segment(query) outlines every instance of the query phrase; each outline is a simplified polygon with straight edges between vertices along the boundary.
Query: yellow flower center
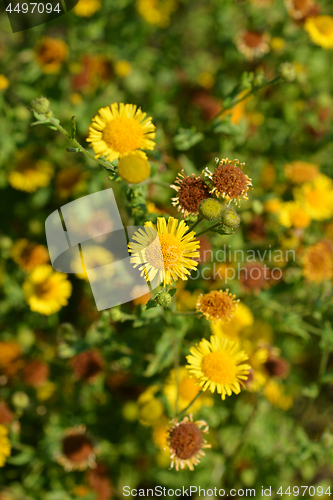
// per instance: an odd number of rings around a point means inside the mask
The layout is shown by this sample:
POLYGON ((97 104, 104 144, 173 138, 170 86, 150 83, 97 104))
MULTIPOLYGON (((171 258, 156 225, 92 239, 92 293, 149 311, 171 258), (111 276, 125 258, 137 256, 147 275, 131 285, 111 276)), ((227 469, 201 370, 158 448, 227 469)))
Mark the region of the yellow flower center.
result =
POLYGON ((172 268, 180 263, 183 251, 183 245, 175 236, 168 233, 158 234, 158 240, 157 238, 147 247, 146 252, 146 256, 148 263, 157 269, 161 270, 168 269, 172 268))
POLYGON ((322 18, 318 18, 316 21, 316 26, 319 32, 323 35, 328 37, 332 36, 333 32, 333 21, 330 19, 322 18))
POLYGON ((235 380, 236 376, 236 365, 232 357, 228 353, 224 352, 211 352, 203 357, 202 361, 201 366, 202 371, 207 378, 216 383, 223 384, 228 384, 235 380))
POLYGON ((54 292, 54 285, 50 279, 49 279, 35 285, 35 293, 38 298, 44 300, 48 300, 53 298, 54 292))
POLYGON ((197 395, 199 391, 199 389, 197 385, 196 387, 194 380, 188 377, 187 376, 184 380, 180 381, 179 386, 179 395, 180 397, 185 399, 186 400, 192 401, 197 395))
POLYGON ((143 138, 143 131, 141 126, 138 122, 131 118, 125 117, 118 117, 108 122, 103 131, 103 139, 109 148, 123 155, 135 150, 139 149, 143 138))

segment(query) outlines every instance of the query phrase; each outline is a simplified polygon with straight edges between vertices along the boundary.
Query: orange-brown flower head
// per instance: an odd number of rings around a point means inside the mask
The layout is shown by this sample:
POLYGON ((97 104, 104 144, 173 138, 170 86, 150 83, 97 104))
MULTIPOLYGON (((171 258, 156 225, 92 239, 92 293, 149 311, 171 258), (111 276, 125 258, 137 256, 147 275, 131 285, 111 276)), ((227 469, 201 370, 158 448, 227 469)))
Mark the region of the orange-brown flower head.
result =
POLYGON ((187 466, 190 470, 194 470, 194 465, 197 465, 200 461, 201 457, 205 455, 203 448, 211 448, 203 437, 203 433, 208 434, 208 425, 203 421, 199 421, 193 422, 191 414, 189 417, 185 417, 181 422, 174 420, 171 421, 171 426, 168 428, 169 434, 167 441, 171 454, 171 468, 175 465, 176 470, 183 469, 187 466))
POLYGON ((317 15, 319 11, 318 6, 316 5, 314 0, 285 0, 285 4, 289 15, 296 21, 305 21, 307 17, 317 15))
POLYGON ((87 481, 91 489, 97 493, 96 500, 110 500, 112 497, 112 487, 111 482, 108 476, 108 472, 106 467, 103 463, 98 463, 94 469, 91 469, 86 473, 87 481))
POLYGON ((286 378, 289 372, 289 363, 284 359, 280 357, 272 350, 269 355, 265 363, 264 362, 264 367, 269 376, 271 377, 286 378))
POLYGON ((11 424, 12 420, 13 420, 14 416, 13 412, 8 408, 7 404, 3 401, 1 402, 0 403, 0 425, 7 425, 11 424))
POLYGON ((49 375, 49 366, 43 361, 39 360, 35 360, 26 364, 23 371, 23 379, 26 384, 37 388, 41 386, 47 382, 49 375))
POLYGON ((91 439, 86 435, 86 429, 84 425, 80 425, 66 430, 62 442, 62 453, 57 456, 58 463, 63 466, 66 471, 77 470, 84 470, 90 467, 96 467, 96 453, 91 439))
POLYGON ((230 293, 228 289, 225 291, 212 291, 206 294, 201 294, 198 299, 196 307, 197 311, 202 313, 208 320, 215 321, 221 321, 225 323, 229 322, 231 319, 238 306, 238 300, 235 300, 236 296, 230 293))
POLYGON ((303 273, 306 278, 311 282, 319 283, 325 280, 333 279, 333 259, 332 246, 329 241, 320 241, 306 249, 303 259, 303 273))
POLYGON ((210 197, 209 188, 200 176, 193 174, 191 176, 185 175, 183 169, 178 175, 175 181, 175 184, 170 186, 177 191, 177 197, 172 198, 172 204, 177 207, 178 211, 181 211, 185 217, 191 214, 198 214, 200 201, 210 197))
POLYGON ((213 187, 210 192, 213 193, 218 197, 227 198, 228 204, 233 200, 236 205, 240 205, 241 198, 248 200, 247 193, 252 187, 252 181, 242 170, 245 163, 240 164, 238 160, 230 160, 227 158, 220 161, 216 158, 217 167, 213 173, 206 169, 204 174, 212 181, 213 187))
POLYGON ((252 61, 253 59, 257 59, 261 57, 270 51, 270 37, 267 33, 263 33, 255 31, 246 30, 238 33, 235 38, 235 43, 238 50, 246 59, 252 61))
POLYGON ((73 357, 70 361, 71 366, 74 372, 77 377, 89 382, 93 381, 98 374, 102 372, 104 365, 104 360, 98 352, 94 350, 87 350, 73 357))
POLYGON ((18 239, 13 245, 11 249, 11 256, 18 266, 25 272, 30 272, 36 267, 43 264, 47 263, 49 260, 49 255, 47 250, 44 246, 34 242, 31 242, 25 239, 18 239))

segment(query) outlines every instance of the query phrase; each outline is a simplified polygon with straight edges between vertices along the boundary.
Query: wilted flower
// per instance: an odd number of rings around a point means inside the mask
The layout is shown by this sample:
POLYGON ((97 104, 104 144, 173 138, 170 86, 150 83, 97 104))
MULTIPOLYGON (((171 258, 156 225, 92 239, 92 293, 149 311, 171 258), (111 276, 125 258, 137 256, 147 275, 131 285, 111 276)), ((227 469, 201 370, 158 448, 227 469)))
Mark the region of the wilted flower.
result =
POLYGON ((230 321, 233 315, 237 309, 239 300, 235 300, 236 296, 230 293, 228 289, 225 291, 212 291, 206 294, 201 294, 198 299, 196 307, 197 311, 202 313, 207 319, 214 322, 219 321, 226 323, 230 321))
POLYGON ((193 174, 191 176, 185 175, 183 169, 178 175, 175 181, 175 184, 170 186, 177 191, 177 196, 172 199, 172 204, 177 207, 177 210, 182 212, 182 214, 186 217, 191 214, 198 214, 199 210, 199 204, 210 196, 208 187, 200 176, 193 174))

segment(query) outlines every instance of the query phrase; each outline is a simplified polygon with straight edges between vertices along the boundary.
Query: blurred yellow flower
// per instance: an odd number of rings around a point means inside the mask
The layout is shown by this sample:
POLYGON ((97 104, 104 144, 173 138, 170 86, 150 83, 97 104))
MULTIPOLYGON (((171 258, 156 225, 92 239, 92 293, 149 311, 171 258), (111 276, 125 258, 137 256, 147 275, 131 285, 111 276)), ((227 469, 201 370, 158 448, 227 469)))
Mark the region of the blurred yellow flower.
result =
POLYGON ((31 193, 35 191, 39 188, 48 186, 53 175, 53 165, 47 161, 41 160, 33 160, 29 155, 21 155, 15 167, 15 169, 8 173, 8 178, 9 184, 15 189, 31 193))
POLYGON ((209 72, 205 71, 206 72, 202 72, 198 75, 197 80, 198 84, 206 89, 210 89, 215 83, 215 78, 213 74, 209 72))
POLYGON ((5 75, 1 74, 0 75, 0 91, 3 91, 7 89, 9 85, 9 81, 5 75))
POLYGON ((281 52, 285 49, 286 45, 286 41, 283 38, 279 37, 273 37, 270 42, 271 49, 276 52, 281 52))
MULTIPOLYGON (((236 104, 230 109, 224 111, 220 114, 219 118, 224 118, 222 117, 230 116, 230 120, 233 124, 238 125, 242 119, 243 118, 245 117, 245 111, 246 105, 253 96, 249 96, 236 104)), ((248 94, 248 89, 244 89, 239 95, 238 93, 237 100, 243 99, 242 98, 247 94, 248 94)))
POLYGON ((320 46, 325 49, 329 49, 333 48, 333 17, 326 15, 321 15, 316 17, 310 17, 306 19, 304 27, 310 36, 311 39, 315 44, 320 46))
POLYGON ((22 365, 22 361, 20 360, 21 354, 21 347, 17 342, 13 341, 9 341, 5 342, 0 342, 0 371, 6 374, 11 375, 15 373, 20 369, 22 365))
POLYGON ((69 49, 67 44, 63 40, 58 38, 44 37, 41 41, 37 46, 35 50, 37 61, 41 66, 44 73, 51 74, 58 73, 60 69, 62 64, 68 56, 69 49))
POLYGON ((29 305, 31 310, 45 315, 49 315, 58 312, 61 308, 67 304, 72 291, 72 285, 67 279, 67 275, 62 273, 55 272, 50 265, 43 265, 35 268, 27 278, 23 285, 23 290, 25 299, 29 305))
POLYGON ((10 442, 8 438, 8 429, 2 425, 0 425, 0 467, 4 466, 8 457, 10 456, 11 452, 11 447, 10 442))
MULTIPOLYGON (((186 367, 180 367, 177 375, 175 370, 171 371, 169 376, 164 385, 163 391, 173 412, 176 412, 177 386, 177 378, 178 376, 178 410, 181 411, 186 408, 195 397, 199 394, 200 390, 199 386, 196 384, 195 379, 190 376, 186 367)), ((213 403, 213 399, 205 394, 202 394, 191 406, 190 411, 194 413, 199 410, 203 406, 211 406, 213 403)))
POLYGON ((295 188, 294 197, 313 220, 322 220, 329 219, 333 214, 333 180, 323 174, 320 174, 311 182, 304 183, 300 188, 295 188))
POLYGON ((29 241, 26 239, 20 239, 15 241, 11 249, 10 253, 12 258, 15 262, 23 271, 28 272, 32 271, 36 267, 40 265, 45 264, 49 261, 49 255, 47 250, 45 246, 34 242, 29 241))
POLYGON ((76 15, 80 17, 90 17, 94 14, 101 9, 102 5, 100 0, 79 0, 79 1, 75 6, 73 10, 76 15))
POLYGON ((101 156, 105 156, 107 160, 111 162, 117 159, 134 152, 144 158, 146 158, 146 154, 140 149, 150 150, 154 149, 155 127, 152 122, 150 117, 146 118, 146 113, 144 113, 133 104, 114 103, 109 106, 100 109, 94 118, 89 128, 89 135, 86 141, 91 143, 97 158, 101 156))
POLYGON ((298 160, 288 163, 288 164, 284 165, 284 169, 286 177, 292 182, 296 184, 301 184, 305 182, 309 182, 314 180, 319 174, 319 165, 311 163, 298 160))
POLYGON ((214 322, 225 323, 230 322, 238 307, 239 300, 235 300, 236 295, 230 294, 228 288, 226 291, 219 290, 219 291, 215 290, 205 294, 201 294, 198 299, 196 306, 196 310, 199 312, 209 320, 214 322))
POLYGON ((286 411, 293 405, 293 399, 291 396, 285 395, 284 390, 284 386, 280 383, 274 380, 270 379, 266 384, 264 390, 264 395, 269 402, 274 406, 286 411))
POLYGON ((144 158, 135 154, 131 154, 121 158, 117 166, 117 170, 120 177, 125 181, 131 184, 137 184, 142 182, 148 178, 150 174, 150 165, 148 161, 144 158))
POLYGON ((139 406, 139 421, 142 425, 146 426, 150 426, 156 422, 159 421, 164 411, 164 407, 162 403, 159 399, 155 398, 155 395, 158 391, 158 386, 154 385, 144 391, 139 397, 137 401, 139 406))
POLYGON ((318 283, 324 280, 328 280, 333 278, 333 259, 332 246, 329 242, 321 241, 307 248, 303 257, 303 274, 309 281, 318 283))
POLYGON ((170 23, 170 17, 172 13, 177 9, 177 4, 176 0, 137 0, 136 6, 137 10, 143 19, 150 24, 156 25, 159 27, 163 28, 167 27, 170 23))
POLYGON ((39 387, 38 386, 36 393, 38 400, 43 402, 46 401, 52 397, 53 395, 57 390, 57 385, 50 381, 48 381, 39 387))
POLYGON ((264 203, 264 210, 269 213, 277 213, 280 211, 282 204, 282 200, 278 198, 272 198, 264 203))
POLYGON ((305 228, 309 226, 311 219, 309 215, 302 207, 298 202, 290 201, 291 202, 286 202, 281 205, 279 216, 279 220, 280 224, 286 227, 305 228))
POLYGON ((238 304, 238 307, 234 314, 229 323, 225 323, 219 322, 215 323, 211 323, 211 328, 212 332, 216 335, 225 336, 232 340, 237 340, 241 331, 246 327, 252 325, 254 321, 253 315, 250 309, 242 302, 238 304))
POLYGON ((126 60, 119 60, 114 63, 114 68, 115 74, 121 78, 124 78, 129 75, 132 71, 132 67, 130 63, 126 60))

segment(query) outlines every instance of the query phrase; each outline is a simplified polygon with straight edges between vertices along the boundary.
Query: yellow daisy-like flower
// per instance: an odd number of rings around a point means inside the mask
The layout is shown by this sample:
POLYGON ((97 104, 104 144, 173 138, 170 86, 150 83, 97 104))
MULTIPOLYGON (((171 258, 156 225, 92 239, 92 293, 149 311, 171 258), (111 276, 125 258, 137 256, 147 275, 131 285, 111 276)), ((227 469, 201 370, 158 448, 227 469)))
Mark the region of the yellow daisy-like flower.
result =
POLYGON ((279 221, 283 226, 288 227, 301 228, 305 228, 309 226, 311 219, 308 213, 301 207, 299 203, 293 201, 282 203, 279 216, 279 221))
POLYGON ((311 17, 307 18, 304 26, 309 35, 311 39, 315 44, 320 46, 325 49, 329 49, 333 48, 333 17, 326 15, 320 15, 322 16, 311 17))
POLYGON ((8 180, 11 186, 15 189, 31 193, 42 187, 48 186, 53 175, 53 167, 51 163, 43 160, 34 161, 28 156, 22 156, 19 160, 14 170, 11 171, 8 176, 8 180))
MULTIPOLYGON (((177 379, 178 381, 178 409, 181 410, 187 407, 190 403, 199 393, 200 389, 193 378, 189 376, 188 370, 184 367, 179 367, 177 375, 176 370, 172 370, 164 386, 163 391, 167 399, 169 404, 173 411, 176 411, 177 387, 177 379)), ((203 406, 212 406, 214 400, 209 396, 202 394, 191 406, 191 411, 194 413, 199 410, 203 406)))
POLYGON ((152 222, 146 222, 144 229, 140 229, 136 231, 133 237, 133 241, 129 243, 129 248, 132 254, 131 261, 135 268, 140 265, 141 276, 145 276, 147 281, 152 281, 157 275, 159 283, 170 284, 178 279, 187 280, 191 270, 196 269, 198 264, 194 259, 199 257, 199 253, 197 250, 200 246, 199 241, 194 239, 195 234, 193 231, 186 233, 188 227, 184 221, 179 221, 170 216, 167 223, 164 216, 157 219, 157 226, 156 229, 152 222))
POLYGON ((8 438, 8 430, 5 426, 1 425, 0 426, 0 467, 4 466, 6 462, 6 459, 10 456, 11 452, 11 447, 10 442, 8 438))
POLYGON ((235 301, 236 295, 231 294, 228 289, 225 291, 212 291, 206 294, 201 294, 198 299, 196 306, 196 310, 201 313, 209 320, 215 322, 221 322, 225 323, 229 322, 237 309, 239 300, 235 301))
POLYGON ((288 179, 292 182, 296 184, 301 184, 305 182, 309 182, 314 180, 319 174, 319 165, 311 163, 297 160, 290 163, 284 165, 285 174, 288 179))
POLYGON ((80 17, 90 17, 94 14, 99 10, 100 10, 102 5, 100 0, 79 0, 79 1, 75 6, 73 10, 76 15, 80 17))
POLYGON ((303 258, 303 273, 306 278, 310 281, 319 283, 325 280, 333 278, 333 258, 332 247, 330 243, 325 241, 321 241, 307 248, 303 258))
POLYGON ((247 381, 250 365, 244 363, 248 358, 245 352, 239 349, 238 344, 226 338, 216 335, 211 335, 210 342, 204 338, 200 343, 190 349, 191 355, 187 356, 188 363, 187 368, 192 376, 196 377, 200 386, 203 391, 210 389, 212 393, 216 390, 224 401, 226 395, 230 396, 232 392, 239 395, 243 379, 247 381))
POLYGON ((136 8, 139 13, 144 20, 150 24, 163 28, 167 27, 170 23, 170 17, 172 12, 176 10, 177 6, 177 0, 137 0, 136 8))
POLYGON ((323 174, 319 174, 312 182, 305 183, 299 188, 295 189, 294 197, 313 220, 323 220, 331 218, 333 214, 333 180, 323 174))
POLYGON ((278 213, 280 210, 283 202, 278 198, 272 198, 264 203, 264 208, 265 212, 271 213, 274 214, 278 213))
POLYGON ((150 426, 159 421, 163 415, 164 407, 161 401, 154 396, 158 391, 158 385, 153 385, 145 390, 139 397, 137 401, 139 406, 139 421, 142 425, 146 426, 150 426))
POLYGON ((25 297, 25 299, 29 305, 31 310, 45 315, 49 315, 58 312, 61 308, 67 304, 72 291, 72 285, 67 279, 67 275, 62 273, 55 272, 49 264, 36 267, 27 278, 23 285, 23 290, 25 297))
POLYGON ((146 118, 146 113, 144 113, 134 104, 114 103, 109 106, 100 109, 98 113, 94 118, 89 128, 89 135, 86 141, 91 143, 97 158, 104 156, 110 162, 134 152, 146 159, 146 155, 141 149, 150 150, 154 149, 155 127, 152 122, 152 117, 146 118))
POLYGON ((213 334, 226 336, 232 340, 237 340, 240 333, 244 328, 252 325, 254 321, 253 315, 250 309, 243 303, 239 303, 237 308, 234 314, 229 323, 218 322, 211 324, 211 329, 213 334))
POLYGON ((44 37, 39 44, 36 49, 36 57, 38 62, 41 66, 44 73, 51 74, 57 73, 60 69, 62 64, 68 55, 69 49, 67 44, 61 39, 48 37, 44 37))
POLYGON ((31 242, 26 239, 18 239, 13 245, 11 249, 11 256, 14 261, 26 272, 30 272, 36 267, 40 265, 45 264, 49 261, 49 255, 47 250, 44 245, 40 245, 34 242, 31 242))
POLYGON ((9 81, 5 75, 1 74, 0 75, 0 91, 3 91, 7 89, 9 85, 9 81))
POLYGON ((265 386, 264 391, 264 395, 269 402, 274 406, 280 408, 286 412, 293 404, 293 397, 289 396, 284 393, 284 386, 280 383, 279 383, 274 380, 270 379, 265 386))
POLYGON ((202 456, 205 456, 204 448, 209 448, 212 446, 203 438, 203 434, 207 434, 209 427, 205 421, 199 421, 193 422, 192 414, 179 422, 175 419, 171 421, 168 431, 169 435, 167 440, 170 451, 171 463, 171 468, 175 467, 176 471, 187 467, 191 470, 194 470, 194 466, 198 464, 202 456))
POLYGON ((115 73, 118 77, 123 78, 127 77, 132 71, 132 67, 130 63, 126 60, 119 60, 114 63, 114 69, 115 73))

